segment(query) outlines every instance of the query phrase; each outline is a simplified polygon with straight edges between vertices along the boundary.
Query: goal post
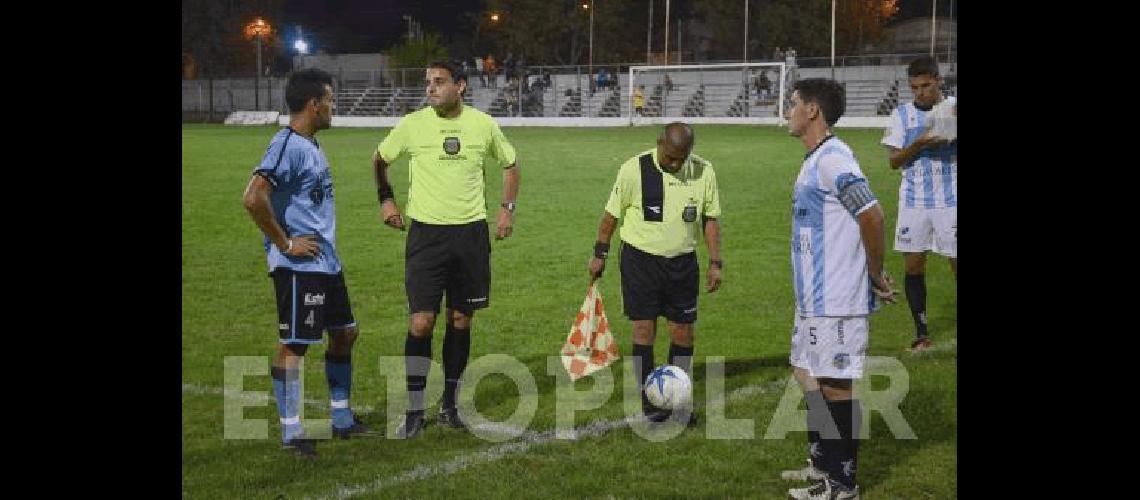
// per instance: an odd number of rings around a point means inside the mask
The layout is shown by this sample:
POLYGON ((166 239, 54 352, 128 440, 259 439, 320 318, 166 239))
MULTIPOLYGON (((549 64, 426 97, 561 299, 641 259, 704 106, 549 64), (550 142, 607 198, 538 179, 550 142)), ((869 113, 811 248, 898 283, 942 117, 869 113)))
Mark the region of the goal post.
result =
POLYGON ((698 123, 783 124, 786 95, 791 86, 785 62, 758 62, 754 63, 740 63, 630 66, 629 71, 626 112, 630 125, 657 124, 679 121, 698 123), (642 108, 639 113, 635 105, 635 94, 639 90, 642 94, 642 108))

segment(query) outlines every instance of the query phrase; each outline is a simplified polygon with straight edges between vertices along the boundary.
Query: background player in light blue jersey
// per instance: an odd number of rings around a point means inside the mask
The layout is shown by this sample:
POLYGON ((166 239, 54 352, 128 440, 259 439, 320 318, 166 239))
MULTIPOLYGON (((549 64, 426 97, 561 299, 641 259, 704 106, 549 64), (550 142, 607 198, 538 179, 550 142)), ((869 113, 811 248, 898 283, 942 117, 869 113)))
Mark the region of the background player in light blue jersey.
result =
MULTIPOLYGON (((932 250, 948 257, 952 272, 956 278, 957 212, 957 141, 948 142, 932 135, 929 129, 931 109, 945 100, 941 91, 942 80, 937 62, 929 56, 921 56, 908 65, 909 84, 914 94, 914 101, 902 104, 892 112, 882 143, 890 151, 889 162, 892 169, 903 169, 903 176, 899 193, 899 208, 894 249, 904 253, 905 273, 905 293, 916 328, 916 338, 911 346, 912 352, 930 348, 926 315, 925 252, 932 250)), ((956 117, 956 99, 948 96, 946 104, 953 106, 956 117)))
POLYGON ((809 487, 789 489, 791 498, 857 499, 859 495, 855 481, 861 410, 853 397, 852 380, 861 378, 869 330, 868 315, 876 309, 876 298, 892 302, 895 295, 883 266, 885 243, 883 212, 850 148, 829 131, 846 109, 843 87, 831 79, 807 79, 795 82, 788 117, 790 135, 800 138, 807 152, 794 187, 791 255, 796 299, 796 312, 789 360, 796 379, 804 391, 808 409, 809 467, 782 473, 785 479, 811 480, 809 487))
POLYGON ((315 138, 315 133, 331 126, 332 76, 318 69, 308 69, 290 75, 285 92, 290 114, 290 125, 275 134, 243 195, 244 206, 265 237, 268 265, 277 297, 279 346, 272 362, 273 387, 282 427, 282 441, 285 447, 307 457, 316 457, 315 442, 305 437, 299 416, 302 399, 300 363, 309 345, 322 342, 324 330, 328 330, 330 339, 325 365, 330 391, 333 433, 342 438, 369 432, 348 406, 352 379, 351 350, 358 333, 336 248, 333 186, 327 159, 315 138))

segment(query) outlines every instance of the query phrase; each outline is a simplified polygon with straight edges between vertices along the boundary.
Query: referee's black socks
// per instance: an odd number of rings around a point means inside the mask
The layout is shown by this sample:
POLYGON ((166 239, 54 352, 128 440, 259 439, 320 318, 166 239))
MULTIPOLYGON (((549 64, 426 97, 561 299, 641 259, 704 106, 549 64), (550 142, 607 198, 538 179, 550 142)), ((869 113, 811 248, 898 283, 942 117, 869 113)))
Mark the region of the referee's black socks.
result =
POLYGON ((653 345, 644 345, 633 343, 633 358, 635 361, 635 370, 640 367, 640 376, 637 383, 638 390, 641 395, 643 411, 652 408, 645 393, 644 388, 645 381, 649 376, 654 368, 653 351, 653 345), (639 362, 640 366, 636 366, 639 362))
POLYGON ((430 367, 432 352, 431 335, 420 338, 415 338, 410 331, 405 342, 405 357, 406 379, 409 401, 408 412, 423 412, 425 408, 424 399, 427 377, 430 367))
POLYGON ((671 343, 668 358, 668 364, 676 366, 684 370, 690 377, 690 381, 692 378, 692 359, 694 351, 694 346, 684 347, 675 343, 671 343))
POLYGON ((468 363, 471 343, 470 328, 462 329, 456 328, 448 321, 443 344, 442 360, 445 377, 445 385, 442 403, 442 409, 456 408, 459 381, 468 363))

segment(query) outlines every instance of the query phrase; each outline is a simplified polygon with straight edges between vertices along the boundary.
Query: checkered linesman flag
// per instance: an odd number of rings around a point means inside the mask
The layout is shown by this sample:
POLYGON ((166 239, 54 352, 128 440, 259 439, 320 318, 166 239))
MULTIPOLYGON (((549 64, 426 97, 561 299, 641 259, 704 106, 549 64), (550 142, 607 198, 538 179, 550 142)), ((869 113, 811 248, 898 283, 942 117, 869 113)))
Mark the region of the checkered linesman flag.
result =
POLYGON ((595 282, 591 284, 561 352, 563 365, 569 373, 572 381, 585 377, 607 366, 620 357, 617 345, 614 341, 604 309, 602 299, 595 282))

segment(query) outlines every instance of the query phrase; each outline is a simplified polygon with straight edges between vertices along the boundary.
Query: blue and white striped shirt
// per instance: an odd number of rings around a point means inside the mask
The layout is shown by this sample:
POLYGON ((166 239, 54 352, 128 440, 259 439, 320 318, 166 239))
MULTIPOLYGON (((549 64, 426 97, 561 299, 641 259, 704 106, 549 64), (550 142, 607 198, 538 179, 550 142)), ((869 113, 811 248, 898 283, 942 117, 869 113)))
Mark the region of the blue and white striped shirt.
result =
MULTIPOLYGON (((902 166, 903 176, 899 192, 899 206, 907 208, 948 208, 957 206, 957 140, 939 148, 924 148, 906 164, 902 166)), ((921 111, 910 102, 899 106, 892 112, 889 123, 881 143, 892 148, 903 149, 913 143, 927 131, 929 111, 921 111)), ((947 105, 956 105, 956 97, 946 97, 947 105)))
POLYGON ((839 193, 855 184, 867 182, 850 148, 836 137, 827 138, 805 158, 794 187, 791 255, 797 313, 802 316, 860 316, 869 314, 877 307, 871 286, 857 215, 879 202, 874 198, 850 212, 839 199, 839 193))

